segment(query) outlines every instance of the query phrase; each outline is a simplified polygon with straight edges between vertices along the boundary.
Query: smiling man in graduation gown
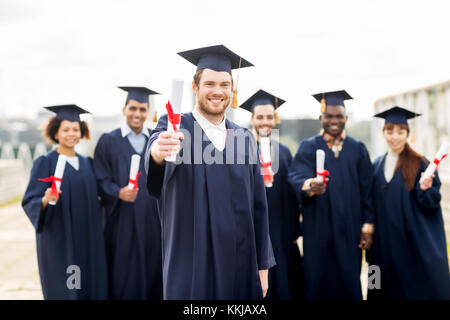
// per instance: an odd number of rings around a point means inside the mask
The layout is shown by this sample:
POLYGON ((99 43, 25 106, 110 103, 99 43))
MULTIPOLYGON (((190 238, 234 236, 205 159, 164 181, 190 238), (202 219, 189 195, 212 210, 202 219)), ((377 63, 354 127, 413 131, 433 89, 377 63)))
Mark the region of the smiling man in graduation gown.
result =
POLYGON ((161 228, 158 213, 157 201, 149 195, 146 187, 147 181, 145 174, 139 175, 136 190, 128 188, 131 160, 132 155, 136 154, 141 155, 140 172, 144 172, 144 152, 148 143, 151 131, 144 126, 145 121, 149 112, 149 95, 157 93, 144 87, 120 87, 129 93, 123 111, 125 121, 121 128, 112 131, 101 136, 95 150, 94 161, 94 168, 102 200, 106 213, 105 237, 108 261, 110 284, 110 299, 162 299, 162 266, 161 243, 161 228))
POLYGON ((275 264, 269 235, 267 205, 261 168, 257 155, 256 144, 250 132, 225 118, 225 111, 229 103, 233 85, 232 69, 247 67, 252 65, 221 45, 178 53, 198 67, 194 76, 193 87, 197 100, 194 112, 181 115, 181 132, 167 132, 167 116, 162 116, 151 138, 146 154, 146 164, 149 192, 160 198, 163 244, 163 269, 164 299, 262 299, 267 287, 267 270, 275 264), (176 162, 164 161, 165 157, 178 153, 176 162), (184 137, 183 141, 180 146, 180 139, 184 137))
POLYGON ((373 223, 374 219, 371 192, 371 186, 373 178, 373 170, 367 149, 362 143, 346 135, 344 130, 347 119, 344 101, 351 98, 345 90, 318 94, 313 96, 322 104, 321 113, 322 133, 305 140, 301 143, 292 163, 289 175, 289 180, 294 189, 301 204, 303 238, 305 282, 306 299, 362 299, 360 278, 362 249, 368 249, 372 243, 373 223), (322 183, 315 179, 317 174, 316 165, 316 152, 319 148, 325 152, 325 169, 329 171, 329 180, 322 183))
POLYGON ((269 288, 266 299, 277 300, 301 299, 303 295, 303 268, 299 249, 296 241, 301 234, 299 215, 300 211, 295 194, 288 181, 288 170, 292 161, 292 156, 288 148, 273 138, 272 130, 279 121, 277 110, 285 101, 263 90, 259 90, 239 106, 252 113, 251 122, 255 137, 260 147, 260 137, 270 137, 271 167, 273 171, 273 182, 266 186, 266 191, 268 206, 270 236, 277 265, 269 270, 269 288))

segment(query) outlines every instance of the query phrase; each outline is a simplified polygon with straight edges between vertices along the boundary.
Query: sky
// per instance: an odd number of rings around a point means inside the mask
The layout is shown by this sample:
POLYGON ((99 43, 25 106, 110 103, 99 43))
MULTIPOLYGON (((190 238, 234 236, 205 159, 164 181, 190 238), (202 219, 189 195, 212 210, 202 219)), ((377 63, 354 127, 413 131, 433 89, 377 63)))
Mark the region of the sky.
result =
POLYGON ((261 88, 287 101, 279 110, 280 118, 315 117, 319 115, 320 106, 311 95, 315 93, 345 89, 354 99, 346 103, 348 112, 357 120, 371 119, 374 103, 378 98, 450 80, 449 6, 445 0, 411 1, 392 0, 366 1, 336 0, 294 1, 236 1, 186 0, 182 1, 96 0, 0 0, 0 116, 33 118, 43 106, 74 103, 98 115, 108 115, 120 112, 126 94, 116 86, 145 86, 162 94, 151 101, 161 113, 169 96, 173 79, 185 81, 184 110, 190 107, 190 89, 195 67, 175 53, 209 45, 223 44, 256 66, 240 69, 238 101, 242 102, 261 88))

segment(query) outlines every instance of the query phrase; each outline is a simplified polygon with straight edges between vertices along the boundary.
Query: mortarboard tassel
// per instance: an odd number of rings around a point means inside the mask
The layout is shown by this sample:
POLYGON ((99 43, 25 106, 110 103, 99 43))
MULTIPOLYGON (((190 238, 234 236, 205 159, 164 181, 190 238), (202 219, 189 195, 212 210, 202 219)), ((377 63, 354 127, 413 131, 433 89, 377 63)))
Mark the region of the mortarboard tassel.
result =
POLYGON ((415 127, 413 127, 412 130, 411 139, 411 143, 415 143, 415 127))
MULTIPOLYGON (((275 111, 275 123, 278 124, 280 124, 280 121, 279 116, 277 111, 275 111)), ((278 99, 279 98, 275 97, 275 110, 278 108, 278 99)))
MULTIPOLYGON (((415 143, 415 130, 416 120, 414 117, 413 122, 413 123, 411 135, 411 143, 415 143)), ((414 114, 416 110, 415 105, 414 104, 414 114)))
POLYGON ((240 66, 241 66, 242 59, 240 56, 238 71, 236 85, 234 90, 233 91, 233 98, 231 107, 235 109, 238 107, 238 103, 237 98, 238 90, 237 90, 239 79, 240 66))
POLYGON ((237 94, 238 93, 237 89, 234 89, 233 92, 233 96, 232 103, 231 107, 233 108, 237 108, 238 107, 237 94))
POLYGON ((323 94, 321 101, 321 113, 325 113, 326 109, 326 102, 323 94))
POLYGON ((155 111, 154 115, 153 122, 158 122, 157 115, 157 111, 155 111))

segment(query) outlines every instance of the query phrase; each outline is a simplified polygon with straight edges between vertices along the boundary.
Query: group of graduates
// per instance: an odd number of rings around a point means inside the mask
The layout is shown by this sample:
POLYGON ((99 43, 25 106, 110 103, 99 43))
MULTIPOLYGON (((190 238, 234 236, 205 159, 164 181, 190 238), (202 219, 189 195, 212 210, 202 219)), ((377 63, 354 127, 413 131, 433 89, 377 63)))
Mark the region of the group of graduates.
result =
POLYGON ((178 116, 169 110, 167 115, 161 116, 154 130, 147 129, 144 124, 149 113, 149 95, 157 93, 144 87, 120 87, 129 93, 122 111, 125 118, 122 127, 102 135, 97 144, 93 159, 77 153, 74 148, 82 138, 89 138, 89 128, 79 117, 85 110, 75 105, 46 107, 56 114, 47 124, 43 134, 58 147, 35 160, 22 205, 35 229, 40 277, 45 299, 185 299, 362 300, 360 276, 363 249, 369 262, 381 269, 381 287, 369 290, 368 299, 450 299, 450 278, 441 206, 440 181, 437 173, 425 179, 420 179, 429 161, 409 147, 407 140, 410 131, 407 120, 419 115, 397 106, 375 116, 385 119, 383 133, 390 150, 372 163, 365 145, 345 133, 347 117, 344 101, 352 97, 345 91, 325 92, 313 96, 321 103, 321 133, 302 141, 294 158, 287 147, 274 139, 271 134, 278 118, 276 109, 285 101, 263 90, 257 92, 239 106, 251 112, 252 130, 243 128, 226 118, 225 112, 233 97, 232 105, 236 106, 237 89, 233 89, 232 71, 253 65, 222 45, 179 52, 180 56, 197 66, 192 85, 197 102, 193 111, 178 116), (60 193, 55 193, 55 170, 59 155, 66 155, 67 163, 60 184, 60 193), (68 284, 69 267, 76 265, 80 271, 80 285, 74 288, 68 284), (130 158, 136 154, 141 156, 139 172, 135 180, 130 179, 130 158), (262 138, 270 140, 271 163, 264 162, 260 156, 262 138), (324 151, 326 170, 318 173, 316 153, 320 149, 324 151), (303 239, 303 257, 296 242, 301 235, 303 239), (215 161, 204 160, 205 154, 215 161))

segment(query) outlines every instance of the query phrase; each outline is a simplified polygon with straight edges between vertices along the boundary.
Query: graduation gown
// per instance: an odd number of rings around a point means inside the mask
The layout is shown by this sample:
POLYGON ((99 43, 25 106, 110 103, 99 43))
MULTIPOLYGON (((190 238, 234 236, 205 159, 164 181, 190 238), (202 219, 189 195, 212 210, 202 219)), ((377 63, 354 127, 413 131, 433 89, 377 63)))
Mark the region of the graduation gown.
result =
POLYGON ((278 168, 274 177, 274 181, 271 188, 266 188, 268 207, 270 236, 277 265, 269 270, 269 288, 266 300, 278 300, 301 299, 303 295, 304 286, 303 281, 303 267, 299 249, 295 241, 301 234, 299 215, 300 211, 295 194, 288 181, 288 170, 292 161, 292 156, 288 148, 284 145, 271 138, 271 150, 272 168, 278 168))
POLYGON ((197 123, 191 112, 181 116, 181 127, 185 133, 180 156, 192 159, 179 164, 166 161, 164 166, 155 165, 150 155, 150 146, 157 138, 159 133, 167 130, 167 114, 161 117, 152 135, 146 154, 146 166, 148 174, 148 187, 150 192, 160 199, 163 242, 163 269, 164 299, 262 299, 262 292, 258 270, 268 269, 275 264, 269 233, 266 198, 260 164, 257 160, 256 142, 249 132, 226 119, 226 127, 233 130, 238 137, 231 138, 229 133, 225 148, 222 153, 214 147, 197 123), (225 162, 224 156, 229 153, 234 164, 206 164, 202 156, 205 152, 225 162), (231 148, 237 145, 236 141, 241 138, 247 148, 231 148), (256 159, 255 164, 248 164, 251 156, 256 159), (253 152, 249 147, 253 140, 253 152), (197 140, 193 141, 195 129, 197 140), (236 165, 238 158, 243 161, 236 165))
POLYGON ((56 205, 48 205, 45 210, 41 211, 41 202, 47 188, 51 186, 50 182, 38 181, 38 178, 47 178, 54 174, 59 154, 55 150, 36 159, 31 170, 30 180, 22 202, 22 207, 36 230, 36 238, 38 262, 40 277, 44 299, 108 299, 106 256, 101 221, 101 208, 98 198, 97 187, 90 158, 77 154, 79 161, 79 171, 75 170, 68 162, 66 164, 60 189, 62 192, 56 205), (67 282, 73 284, 77 282, 68 278, 77 274, 67 268, 72 265, 78 266, 81 283, 81 289, 68 289, 67 282))
POLYGON ((426 168, 426 164, 421 161, 417 174, 414 189, 409 192, 406 188, 401 169, 396 170, 391 180, 386 182, 384 174, 385 154, 374 161, 375 174, 373 191, 376 213, 375 242, 369 256, 370 263, 379 266, 381 273, 381 290, 369 290, 367 299, 450 299, 450 281, 444 225, 440 203, 441 198, 440 189, 441 184, 437 172, 431 188, 425 191, 421 191, 419 181, 421 174, 426 168))
MULTIPOLYGON (((120 128, 101 136, 95 149, 94 162, 94 168, 102 200, 106 213, 105 238, 110 279, 110 299, 162 299, 162 266, 161 243, 161 229, 156 198, 152 198, 147 191, 147 180, 145 174, 140 175, 138 181, 139 192, 137 198, 133 203, 123 201, 118 198, 119 190, 128 184, 131 161, 131 156, 137 153, 129 142, 127 137, 122 137, 120 128)), ((144 156, 142 153, 139 172, 144 173, 144 156)))
POLYGON ((362 299, 360 278, 361 266, 361 251, 358 247, 363 223, 373 223, 373 207, 371 195, 371 187, 373 176, 373 170, 369 155, 364 145, 360 142, 348 136, 345 138, 340 156, 336 159, 322 136, 318 135, 305 140, 301 144, 295 156, 290 169, 289 181, 295 190, 298 199, 301 205, 304 254, 303 258, 305 277, 305 294, 307 299, 362 299), (301 189, 305 181, 316 176, 316 149, 322 149, 325 153, 325 167, 330 173, 328 185, 324 194, 309 197, 303 193, 301 189))

